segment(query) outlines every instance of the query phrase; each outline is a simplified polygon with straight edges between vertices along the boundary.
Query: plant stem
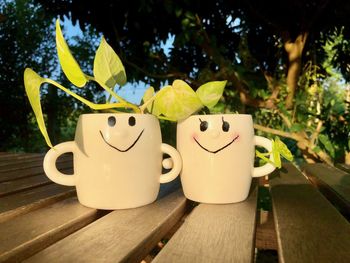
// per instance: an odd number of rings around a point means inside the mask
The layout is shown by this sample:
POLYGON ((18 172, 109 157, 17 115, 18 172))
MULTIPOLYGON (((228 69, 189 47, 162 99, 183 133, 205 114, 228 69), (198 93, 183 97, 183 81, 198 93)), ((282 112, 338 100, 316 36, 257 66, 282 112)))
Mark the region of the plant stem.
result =
POLYGON ((139 108, 142 114, 146 108, 149 104, 155 100, 156 94, 148 100, 142 105, 139 107, 139 108))
POLYGON ((169 121, 176 122, 176 120, 166 117, 162 116, 155 116, 159 119, 168 120, 169 121))
MULTIPOLYGON (((88 100, 80 96, 66 88, 60 84, 50 79, 46 78, 45 77, 44 81, 53 85, 59 88, 75 98, 85 104, 91 108, 95 110, 100 110, 114 108, 130 108, 130 103, 125 102, 121 102, 109 104, 98 104, 91 102, 88 100)), ((137 109, 139 113, 139 108, 135 106, 137 109)))
POLYGON ((108 86, 101 82, 97 80, 94 77, 87 75, 84 76, 89 80, 97 82, 101 87, 107 91, 107 92, 121 103, 122 103, 127 106, 126 107, 126 108, 130 108, 134 110, 134 112, 139 113, 141 112, 139 107, 134 104, 128 102, 118 95, 108 87, 108 86))

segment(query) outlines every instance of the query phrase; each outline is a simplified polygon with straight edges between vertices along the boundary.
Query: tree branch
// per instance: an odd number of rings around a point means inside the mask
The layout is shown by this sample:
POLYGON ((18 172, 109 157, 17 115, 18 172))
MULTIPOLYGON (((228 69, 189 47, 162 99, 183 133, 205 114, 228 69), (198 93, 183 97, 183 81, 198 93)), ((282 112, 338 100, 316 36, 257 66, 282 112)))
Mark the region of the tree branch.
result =
POLYGON ((274 129, 257 124, 254 124, 254 128, 261 131, 268 133, 269 133, 280 136, 287 138, 289 138, 298 141, 300 140, 300 137, 297 135, 296 134, 287 132, 274 129))
POLYGON ((323 125, 323 121, 319 120, 317 125, 316 129, 311 136, 310 142, 313 147, 315 144, 315 142, 320 132, 323 125))
POLYGON ((305 44, 308 36, 308 32, 300 33, 297 37, 293 43, 288 32, 284 32, 286 33, 281 36, 284 40, 284 47, 286 52, 288 56, 288 60, 289 64, 288 69, 286 80, 288 94, 287 95, 285 103, 287 109, 291 109, 293 106, 293 102, 298 85, 298 80, 300 75, 302 59, 302 55, 305 44))
POLYGON ((134 63, 130 61, 126 60, 124 60, 125 63, 132 67, 141 72, 147 76, 153 78, 160 79, 173 78, 188 79, 188 77, 185 73, 179 72, 173 72, 165 74, 157 74, 151 73, 140 67, 134 63))

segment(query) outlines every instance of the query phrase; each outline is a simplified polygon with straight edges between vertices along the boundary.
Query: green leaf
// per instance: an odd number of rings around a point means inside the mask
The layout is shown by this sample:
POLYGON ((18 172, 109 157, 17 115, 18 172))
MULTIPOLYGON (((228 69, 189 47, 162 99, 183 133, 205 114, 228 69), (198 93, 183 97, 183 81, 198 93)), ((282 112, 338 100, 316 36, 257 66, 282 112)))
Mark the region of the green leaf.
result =
POLYGON ((299 123, 295 123, 291 126, 290 131, 293 132, 298 132, 304 129, 304 125, 303 125, 299 123))
POLYGON ((72 55, 66 42, 63 36, 60 26, 59 19, 57 19, 56 22, 56 46, 58 54, 58 56, 62 69, 66 76, 74 85, 78 87, 82 87, 86 85, 87 80, 79 65, 72 55))
POLYGON ((269 158, 265 157, 263 153, 262 153, 257 150, 255 152, 257 157, 263 160, 268 163, 272 164, 272 165, 276 166, 275 163, 272 162, 269 158))
POLYGON ((318 137, 320 142, 322 143, 333 159, 335 156, 335 151, 332 143, 327 135, 321 134, 318 137))
POLYGON ((45 79, 41 77, 30 68, 26 68, 24 72, 24 80, 25 90, 30 103, 33 110, 40 130, 45 139, 46 143, 52 148, 53 147, 48 135, 45 124, 44 120, 41 106, 40 101, 40 88, 43 83, 48 83, 53 85, 67 93, 91 108, 95 110, 104 110, 114 108, 125 108, 125 103, 100 104, 96 104, 91 102, 69 90, 58 83, 50 79, 45 79))
POLYGON ((153 87, 151 85, 145 92, 143 96, 142 100, 144 104, 148 102, 147 107, 148 112, 153 114, 154 115, 158 116, 159 115, 158 112, 155 111, 154 106, 154 101, 150 102, 152 103, 148 103, 152 98, 155 96, 155 92, 153 87))
POLYGON ((51 147, 53 147, 48 135, 45 124, 41 106, 40 99, 40 88, 43 83, 46 81, 42 78, 35 72, 31 69, 30 68, 26 68, 24 72, 24 80, 25 90, 35 115, 38 125, 39 128, 44 137, 47 144, 51 147))
POLYGON ((163 88, 157 93, 154 104, 154 108, 158 113, 163 115, 167 118, 171 119, 175 121, 181 120, 186 118, 204 106, 199 99, 197 95, 187 83, 181 80, 175 80, 171 86, 167 86, 163 88))
POLYGON ((118 83, 121 87, 125 84, 127 80, 125 70, 123 64, 118 56, 111 47, 106 41, 104 37, 102 37, 100 44, 96 52, 94 62, 94 66, 93 70, 95 79, 99 82, 105 83, 108 87, 113 88, 118 83))
POLYGON ((272 140, 272 154, 274 159, 274 163, 275 167, 280 168, 281 168, 281 162, 280 153, 278 147, 278 143, 277 145, 276 141, 272 140))
POLYGON ((293 160, 293 156, 289 149, 288 148, 279 138, 280 137, 276 137, 274 141, 274 144, 277 150, 283 157, 289 161, 291 161, 293 160))
POLYGON ((315 153, 319 153, 321 150, 321 148, 317 146, 313 147, 312 149, 315 153))
POLYGON ((218 102, 222 95, 227 82, 228 81, 211 81, 213 82, 208 82, 202 85, 198 88, 196 92, 198 96, 201 101, 206 107, 211 108, 215 106, 218 102))

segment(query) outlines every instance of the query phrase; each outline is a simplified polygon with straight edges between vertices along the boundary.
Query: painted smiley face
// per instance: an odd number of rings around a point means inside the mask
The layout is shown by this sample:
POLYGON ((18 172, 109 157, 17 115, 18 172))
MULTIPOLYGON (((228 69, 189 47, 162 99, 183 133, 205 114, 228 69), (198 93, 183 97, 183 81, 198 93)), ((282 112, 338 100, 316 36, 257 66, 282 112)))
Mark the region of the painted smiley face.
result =
MULTIPOLYGON (((139 134, 135 137, 135 139, 131 141, 130 145, 124 149, 121 149, 121 148, 111 144, 111 143, 107 141, 101 130, 99 131, 102 138, 105 143, 112 148, 120 152, 126 152, 133 148, 139 140, 144 132, 144 129, 142 129, 139 134)), ((116 125, 116 119, 114 116, 110 116, 108 119, 108 126, 113 127, 116 125)), ((136 119, 134 116, 130 116, 128 120, 128 125, 131 127, 136 126, 136 119)))
MULTIPOLYGON (((198 136, 193 136, 194 141, 198 144, 199 147, 208 152, 215 154, 223 150, 228 147, 232 144, 239 138, 239 134, 234 133, 233 136, 233 138, 227 143, 223 146, 218 148, 219 149, 211 150, 204 146, 200 143, 198 138, 195 138, 198 136)), ((222 125, 221 127, 222 131, 226 133, 230 131, 230 126, 229 122, 225 121, 223 116, 222 119, 222 125)), ((204 120, 203 122, 199 117, 200 125, 200 131, 202 132, 206 132, 209 126, 208 122, 204 120)))

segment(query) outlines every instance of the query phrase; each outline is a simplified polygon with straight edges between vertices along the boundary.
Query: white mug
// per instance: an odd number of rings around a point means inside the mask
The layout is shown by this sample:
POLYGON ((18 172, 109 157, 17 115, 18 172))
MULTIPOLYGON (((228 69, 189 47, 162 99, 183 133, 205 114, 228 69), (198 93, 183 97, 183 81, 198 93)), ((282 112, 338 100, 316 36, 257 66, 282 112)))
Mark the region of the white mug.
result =
POLYGON ((44 169, 47 176, 53 181, 59 184, 71 186, 76 186, 78 201, 85 206, 100 209, 120 209, 137 207, 151 203, 156 200, 161 183, 169 182, 176 178, 182 167, 181 157, 175 149, 169 145, 162 143, 161 132, 158 119, 154 115, 120 113, 116 114, 102 113, 95 114, 84 114, 79 117, 74 141, 65 142, 57 145, 46 154, 44 161, 44 169), (67 175, 58 171, 55 164, 57 157, 66 152, 73 152, 74 174, 67 175), (171 171, 162 175, 162 167, 163 153, 169 154, 174 164, 171 171))
MULTIPOLYGON (((182 158, 183 164, 180 176, 184 193, 187 198, 197 202, 208 203, 233 203, 242 201, 247 198, 250 188, 252 177, 259 177, 272 172, 275 168, 272 164, 268 163, 260 167, 254 168, 255 145, 265 147, 270 153, 272 149, 272 143, 269 139, 259 136, 254 135, 253 123, 251 115, 239 114, 217 114, 215 115, 193 115, 177 124, 177 148, 182 158)), ((269 159, 273 161, 272 154, 269 159)))

